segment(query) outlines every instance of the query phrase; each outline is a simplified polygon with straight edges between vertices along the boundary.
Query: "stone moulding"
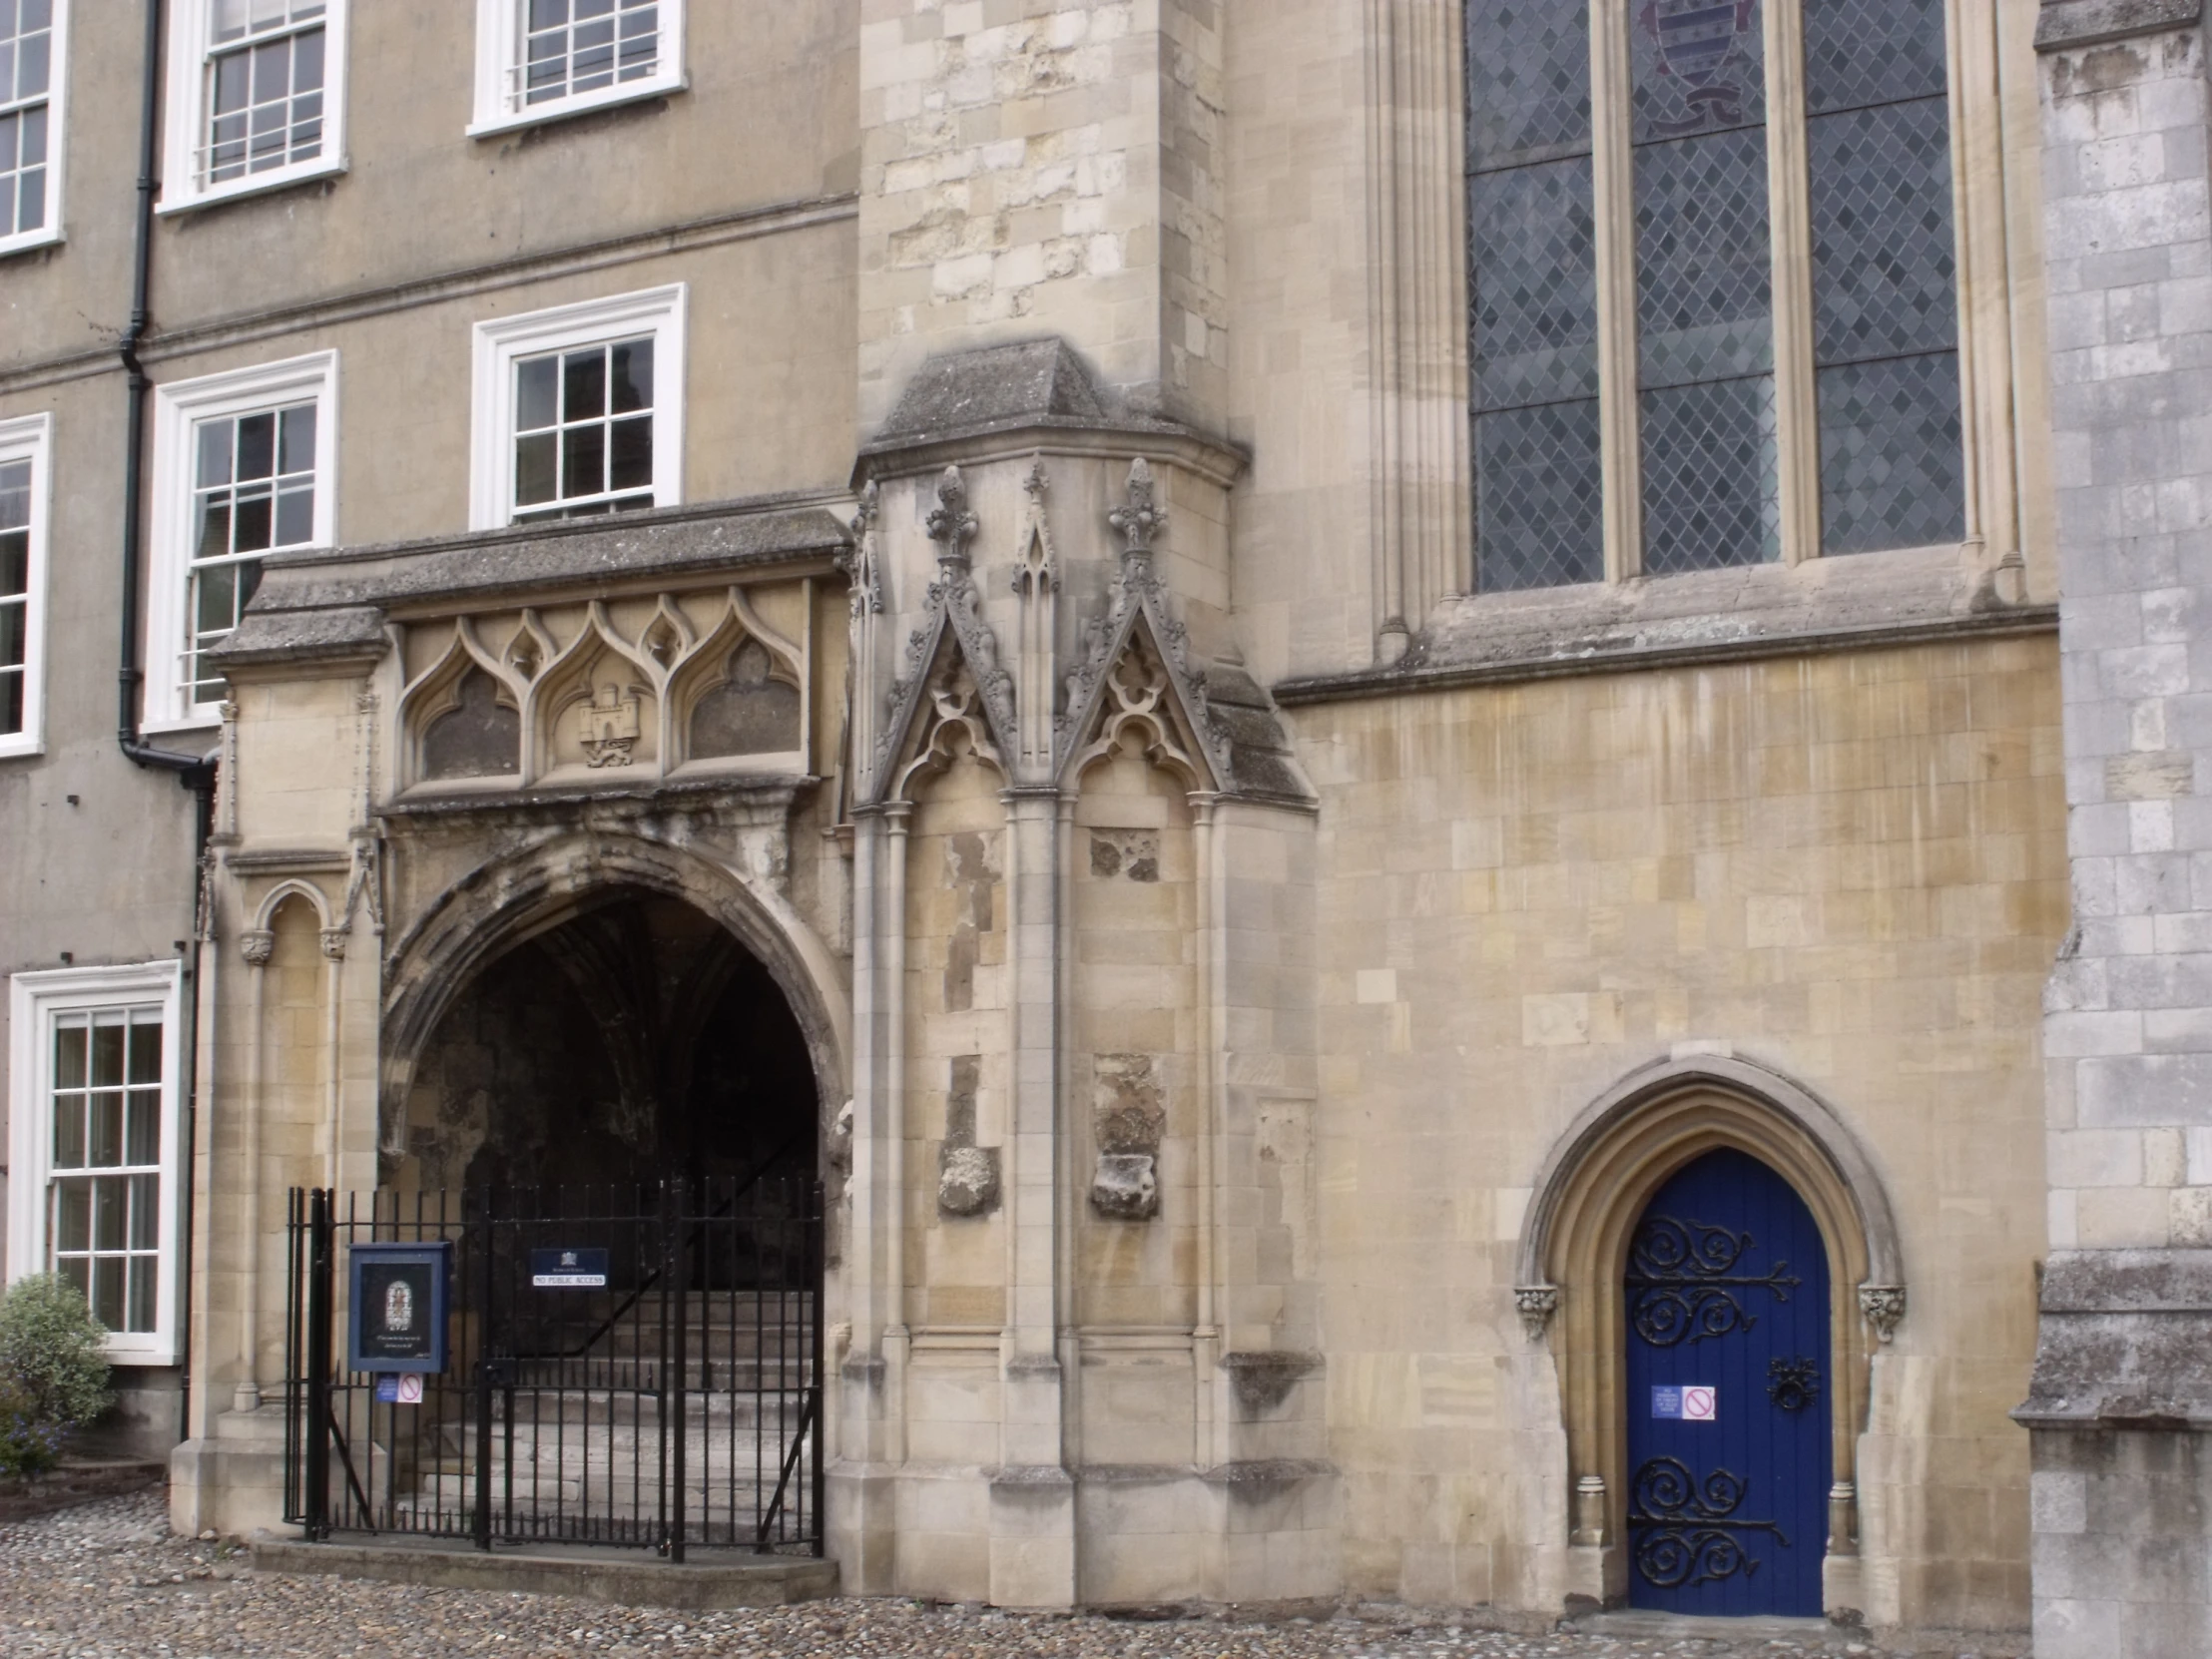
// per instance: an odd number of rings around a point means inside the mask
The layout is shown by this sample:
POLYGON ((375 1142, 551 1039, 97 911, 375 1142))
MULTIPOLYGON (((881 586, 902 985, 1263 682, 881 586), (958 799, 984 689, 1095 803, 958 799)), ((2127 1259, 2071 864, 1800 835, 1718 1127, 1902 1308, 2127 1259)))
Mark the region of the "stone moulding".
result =
POLYGON ((2050 52, 2086 48, 2133 38, 2196 27, 2202 20, 2202 0, 2045 0, 2039 11, 2034 40, 2037 51, 2050 52))
POLYGON ((2038 1342, 2028 1398, 2011 1413, 2015 1421, 2036 1430, 2212 1431, 2212 1373, 2204 1359, 2212 1350, 2212 1249, 2117 1249, 2054 1252, 2046 1262, 2039 1304, 2038 1342))

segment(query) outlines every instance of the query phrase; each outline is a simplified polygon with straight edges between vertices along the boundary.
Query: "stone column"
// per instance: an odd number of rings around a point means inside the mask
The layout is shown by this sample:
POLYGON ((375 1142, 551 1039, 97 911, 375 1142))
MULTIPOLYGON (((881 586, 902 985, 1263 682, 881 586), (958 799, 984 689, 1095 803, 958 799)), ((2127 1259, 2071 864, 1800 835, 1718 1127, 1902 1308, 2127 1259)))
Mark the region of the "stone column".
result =
POLYGON ((2029 1400, 2015 1414, 2032 1432, 2034 1648, 2040 1659, 2116 1659, 2212 1652, 2212 645, 2194 609, 2212 582, 2212 211, 2206 180, 2207 90, 2198 0, 2054 0, 2040 14, 2050 307, 2060 523, 2061 638, 2074 924, 2045 995, 2050 1255, 2042 1287, 2039 1346, 2029 1400))

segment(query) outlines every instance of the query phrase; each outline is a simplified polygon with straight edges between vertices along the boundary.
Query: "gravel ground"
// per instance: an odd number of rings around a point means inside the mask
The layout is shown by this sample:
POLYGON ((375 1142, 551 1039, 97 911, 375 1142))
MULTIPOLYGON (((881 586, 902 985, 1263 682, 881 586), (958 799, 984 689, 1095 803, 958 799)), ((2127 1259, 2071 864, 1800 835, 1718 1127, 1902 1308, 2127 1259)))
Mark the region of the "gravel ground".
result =
MULTIPOLYGON (((1809 1654, 1889 1655, 1871 1644, 1625 1639, 1595 1635, 1514 1636, 1440 1623, 1395 1623, 1346 1618, 1260 1625, 1223 1617, 1156 1622, 1012 1615, 891 1600, 840 1600, 773 1610, 702 1614, 619 1608, 567 1598, 444 1590, 255 1572, 237 1546, 172 1538, 159 1493, 103 1501, 0 1528, 0 1653, 12 1658, 228 1659, 228 1655, 315 1659, 409 1659, 420 1654, 475 1653, 521 1656, 713 1654, 742 1659, 1780 1659, 1809 1654)), ((1975 1649, 1946 1646, 1918 1652, 1976 1659, 1975 1649)))

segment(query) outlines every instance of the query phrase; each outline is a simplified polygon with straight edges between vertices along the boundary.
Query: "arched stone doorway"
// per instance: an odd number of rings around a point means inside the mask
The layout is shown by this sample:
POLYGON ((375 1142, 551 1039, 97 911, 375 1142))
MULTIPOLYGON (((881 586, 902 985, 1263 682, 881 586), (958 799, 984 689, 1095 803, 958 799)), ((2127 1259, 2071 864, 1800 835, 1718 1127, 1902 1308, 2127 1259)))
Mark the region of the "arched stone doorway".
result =
POLYGON ((402 1047, 376 1193, 345 1195, 325 1222, 322 1195, 294 1195, 294 1259, 305 1293, 294 1323, 303 1330, 341 1302, 355 1307, 336 1380, 290 1391, 294 1431, 305 1443, 325 1427, 344 1479, 305 1477, 309 1528, 654 1548, 676 1561, 692 1546, 819 1552, 823 1544, 825 1245, 819 1052, 774 973, 723 918, 647 882, 603 881, 536 908, 513 904, 457 935, 418 1042, 402 1047), (413 1308, 446 1311, 419 1371, 379 1380, 366 1334, 379 1305, 333 1273, 420 1273, 422 1294, 395 1303, 379 1341, 413 1341, 413 1308))
POLYGON ((557 922, 534 931, 482 965, 446 1006, 411 1069, 392 1184, 417 1191, 685 1180, 813 1179, 817 1168, 821 1115, 809 1045, 792 1008, 767 968, 720 923, 683 900, 639 888, 615 886, 596 891, 557 922))
POLYGON ((1769 1171, 1803 1205, 1825 1265, 1827 1512, 1821 1531, 1823 1598, 1829 1611, 1860 1607, 1859 1435, 1867 1428, 1874 1354, 1890 1341, 1907 1309, 1902 1245, 1883 1184, 1864 1148, 1836 1112, 1803 1086, 1765 1067, 1732 1056, 1703 1054, 1654 1064, 1622 1079, 1581 1113, 1546 1157, 1522 1228, 1513 1294, 1530 1339, 1547 1347, 1553 1360, 1569 1489, 1569 1540, 1568 1593, 1610 1601, 1630 1598, 1634 1470, 1628 1433, 1630 1414, 1651 1401, 1632 1398, 1627 1357, 1631 1262, 1640 1227, 1656 1199, 1679 1174, 1716 1152, 1740 1155, 1769 1171))

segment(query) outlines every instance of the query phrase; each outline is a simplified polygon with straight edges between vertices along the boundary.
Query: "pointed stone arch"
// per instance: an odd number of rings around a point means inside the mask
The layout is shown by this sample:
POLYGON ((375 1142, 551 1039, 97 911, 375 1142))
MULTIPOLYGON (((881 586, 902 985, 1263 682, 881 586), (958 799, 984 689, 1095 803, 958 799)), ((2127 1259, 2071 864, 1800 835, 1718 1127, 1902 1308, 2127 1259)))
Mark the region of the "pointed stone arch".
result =
POLYGON ((457 881, 393 941, 386 959, 381 1031, 378 1146, 391 1156, 419 1059, 442 1017, 481 968, 519 943, 557 927, 609 889, 644 891, 685 901, 720 923, 764 966, 789 1004, 806 1041, 824 1114, 832 1113, 849 1093, 850 1009, 840 966, 828 946, 780 896, 688 848, 601 829, 561 834, 493 858, 457 881))
POLYGON ((1716 1053, 1655 1063, 1624 1077, 1585 1109, 1554 1145, 1539 1174, 1520 1237, 1513 1297, 1530 1343, 1547 1343, 1555 1363, 1574 1498, 1573 1540, 1615 1554, 1624 1547, 1627 1493, 1623 1277, 1632 1234, 1652 1196, 1676 1173, 1705 1153, 1730 1148, 1760 1160, 1795 1188, 1817 1223, 1830 1261, 1835 1492, 1830 1555, 1855 1554, 1858 1438, 1867 1425, 1874 1354, 1892 1338, 1906 1306, 1902 1249, 1889 1198, 1871 1160, 1840 1116, 1806 1087, 1764 1066, 1716 1053))

